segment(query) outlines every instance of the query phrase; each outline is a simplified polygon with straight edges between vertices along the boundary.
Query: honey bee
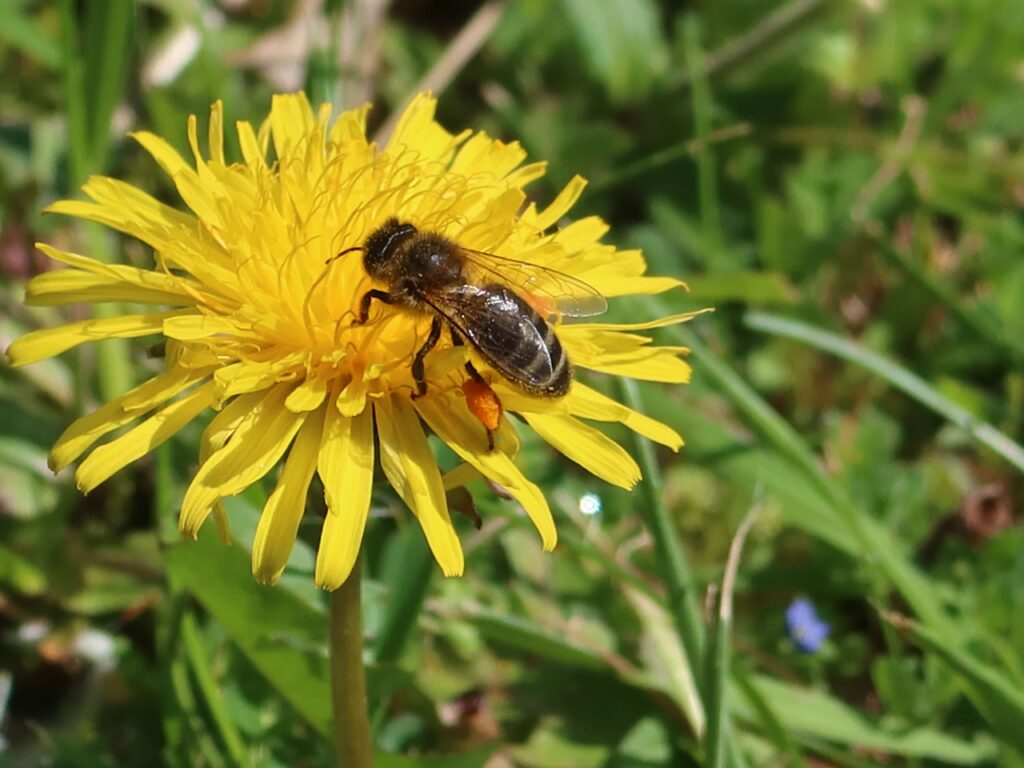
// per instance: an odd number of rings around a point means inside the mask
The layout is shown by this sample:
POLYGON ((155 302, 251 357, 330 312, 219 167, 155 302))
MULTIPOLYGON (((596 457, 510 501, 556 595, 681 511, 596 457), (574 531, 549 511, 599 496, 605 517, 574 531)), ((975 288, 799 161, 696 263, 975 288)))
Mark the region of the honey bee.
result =
MULTIPOLYGON (((427 394, 423 360, 439 341, 445 325, 455 346, 468 343, 486 364, 509 383, 533 396, 556 398, 566 395, 572 380, 572 364, 546 316, 577 317, 601 314, 607 304, 593 288, 570 276, 536 265, 467 248, 438 233, 420 230, 412 224, 391 217, 368 236, 363 245, 349 250, 363 251, 363 267, 370 278, 385 285, 385 289, 372 288, 362 295, 356 323, 367 323, 373 300, 433 317, 428 336, 415 354, 410 371, 416 386, 415 398, 427 394)), ((487 383, 470 360, 465 365, 469 378, 479 385, 487 383)), ((492 442, 494 427, 486 424, 492 442)))

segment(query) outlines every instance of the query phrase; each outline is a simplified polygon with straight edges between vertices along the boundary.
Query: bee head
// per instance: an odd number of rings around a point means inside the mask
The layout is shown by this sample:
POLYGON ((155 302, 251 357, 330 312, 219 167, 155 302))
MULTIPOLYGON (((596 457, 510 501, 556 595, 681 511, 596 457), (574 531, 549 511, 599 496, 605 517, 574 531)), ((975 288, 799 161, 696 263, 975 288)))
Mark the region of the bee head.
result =
POLYGON ((372 277, 382 277, 402 244, 406 242, 417 233, 416 227, 409 223, 400 221, 396 218, 392 217, 369 235, 363 247, 364 254, 363 261, 366 272, 372 277))

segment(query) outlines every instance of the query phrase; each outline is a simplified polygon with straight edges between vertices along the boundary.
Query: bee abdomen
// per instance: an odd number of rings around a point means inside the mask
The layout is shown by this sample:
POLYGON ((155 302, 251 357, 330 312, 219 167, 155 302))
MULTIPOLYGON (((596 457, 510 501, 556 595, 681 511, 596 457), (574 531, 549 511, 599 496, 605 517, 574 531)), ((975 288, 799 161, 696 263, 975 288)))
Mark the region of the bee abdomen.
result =
POLYGON ((524 300, 505 286, 489 285, 479 290, 470 303, 478 303, 487 308, 486 312, 476 313, 488 319, 479 327, 473 328, 469 335, 471 341, 492 367, 509 381, 531 394, 548 397, 560 397, 567 393, 571 383, 572 373, 566 353, 552 327, 524 300))
POLYGON ((554 331, 536 312, 532 318, 535 327, 543 334, 543 344, 537 344, 526 337, 520 342, 522 346, 532 348, 534 353, 533 358, 522 370, 524 377, 519 382, 529 391, 547 396, 556 397, 565 395, 570 387, 572 375, 568 357, 554 331))

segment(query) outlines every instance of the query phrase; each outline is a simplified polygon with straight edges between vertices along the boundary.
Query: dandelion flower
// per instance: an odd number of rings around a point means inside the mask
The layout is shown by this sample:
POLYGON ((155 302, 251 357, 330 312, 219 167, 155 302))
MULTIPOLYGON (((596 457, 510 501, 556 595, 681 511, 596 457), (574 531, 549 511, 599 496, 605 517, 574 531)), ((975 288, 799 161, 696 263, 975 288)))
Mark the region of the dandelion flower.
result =
MULTIPOLYGON (((193 537, 211 514, 226 532, 222 499, 239 493, 282 464, 274 489, 263 507, 252 548, 253 575, 263 583, 277 580, 290 556, 314 472, 323 484, 326 506, 314 579, 327 590, 339 587, 353 568, 366 524, 375 464, 416 517, 439 565, 447 576, 463 572, 463 553, 446 504, 445 490, 480 474, 506 489, 529 515, 546 550, 556 545, 555 525, 545 496, 516 466, 517 433, 505 413, 514 413, 556 450, 606 482, 628 489, 641 478, 637 464, 622 447, 585 421, 617 422, 676 450, 683 442, 673 430, 575 380, 565 397, 530 396, 475 360, 485 384, 469 379, 464 364, 475 352, 443 338, 424 360, 425 396, 416 398, 411 363, 428 332, 432 317, 381 303, 366 323, 356 322, 360 299, 372 286, 360 258, 336 258, 394 216, 471 248, 547 267, 576 278, 606 297, 658 293, 680 284, 674 279, 646 276, 643 256, 600 242, 608 227, 592 216, 555 230, 585 187, 576 177, 542 210, 525 200, 524 186, 545 174, 544 163, 527 163, 520 144, 497 141, 481 132, 448 133, 434 118, 435 100, 425 93, 412 101, 383 149, 365 136, 367 107, 345 112, 332 123, 329 104, 314 112, 304 94, 274 96, 269 117, 258 130, 245 121, 236 125, 243 162, 229 162, 224 151, 222 106, 212 105, 206 156, 202 155, 195 116, 187 122, 194 166, 157 135, 144 132, 133 136, 170 177, 189 212, 178 211, 121 180, 94 176, 82 187, 89 201, 59 201, 48 210, 100 223, 138 239, 154 250, 153 269, 107 264, 40 243, 39 249, 68 268, 36 276, 27 287, 27 302, 41 306, 80 302, 126 302, 155 306, 151 311, 82 321, 29 333, 13 343, 7 353, 15 366, 30 364, 94 340, 162 335, 167 342, 164 371, 74 422, 51 449, 50 467, 57 472, 85 455, 74 476, 85 494, 209 410, 216 412, 201 436, 197 470, 183 498, 179 527, 193 537), (443 477, 427 440, 428 428, 465 462, 443 477), (496 430, 492 451, 481 419, 496 430)), ((640 331, 685 320, 686 314, 633 325, 553 323, 575 369, 662 382, 685 382, 691 373, 678 347, 654 347, 640 331)))

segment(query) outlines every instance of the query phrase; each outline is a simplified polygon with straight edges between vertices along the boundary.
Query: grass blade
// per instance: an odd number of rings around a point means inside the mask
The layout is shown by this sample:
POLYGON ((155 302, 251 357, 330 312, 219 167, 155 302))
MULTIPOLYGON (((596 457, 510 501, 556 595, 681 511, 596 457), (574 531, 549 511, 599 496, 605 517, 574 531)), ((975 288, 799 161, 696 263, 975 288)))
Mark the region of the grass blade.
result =
MULTIPOLYGON (((860 559, 872 562, 871 573, 882 573, 911 606, 919 617, 943 637, 950 638, 959 636, 961 630, 949 617, 936 590, 925 576, 906 556, 885 530, 855 508, 849 498, 825 472, 812 452, 793 427, 787 422, 734 371, 723 361, 716 357, 693 331, 684 326, 674 326, 665 330, 675 340, 691 349, 691 358, 701 373, 731 401, 739 413, 755 431, 797 466, 835 511, 837 518, 855 540, 860 559)), ((650 299, 650 311, 666 314, 671 312, 660 298, 650 299)))
POLYGON ((45 33, 25 9, 19 8, 17 3, 6 3, 0 10, 0 40, 31 57, 40 64, 50 70, 58 70, 62 61, 62 54, 60 45, 45 33))
POLYGON ((857 343, 804 323, 761 312, 750 312, 745 317, 746 324, 753 329, 796 340, 856 364, 881 377, 894 387, 962 429, 974 440, 989 448, 1019 470, 1024 473, 1024 448, 989 424, 981 421, 968 411, 946 397, 920 377, 905 368, 857 343))
POLYGON ((111 119, 122 93, 131 56, 130 49, 134 10, 133 0, 107 0, 101 3, 87 3, 86 8, 85 80, 82 85, 89 108, 89 171, 101 170, 106 164, 106 155, 109 147, 111 119))
MULTIPOLYGON (((751 675, 748 682, 762 702, 771 702, 773 712, 790 737, 797 741, 814 747, 825 741, 861 750, 875 750, 901 756, 934 759, 948 765, 974 765, 993 759, 995 751, 991 740, 967 741, 930 727, 908 728, 904 725, 870 718, 824 691, 798 686, 764 675, 751 675)), ((735 717, 753 721, 757 716, 742 688, 735 688, 735 717)))
POLYGON ((394 565, 385 575, 389 598, 374 650, 375 662, 384 664, 392 663, 398 660, 419 618, 420 611, 428 593, 434 568, 434 560, 419 531, 415 526, 405 526, 394 545, 396 550, 390 560, 394 565))
POLYGON ((225 707, 222 697, 210 669, 210 661, 204 648, 195 616, 187 611, 182 617, 180 628, 180 635, 188 662, 197 687, 231 765, 245 767, 251 764, 243 742, 239 733, 225 707))
MULTIPOLYGON (((662 477, 652 443, 634 434, 633 444, 644 478, 640 488, 643 498, 642 509, 645 515, 645 522, 654 539, 662 574, 668 593, 669 607, 681 638, 691 669, 699 669, 704 640, 703 630, 692 573, 662 493, 662 477)), ((619 382, 624 401, 633 409, 643 412, 643 402, 636 383, 623 377, 619 382)))
POLYGON ((693 111, 695 137, 701 144, 701 149, 696 157, 701 224, 705 246, 714 249, 722 242, 722 233, 719 207, 715 158, 711 141, 713 104, 704 64, 704 54, 700 44, 700 27, 696 16, 691 14, 684 24, 684 37, 688 70, 694 73, 691 103, 693 111))
POLYGON ((896 627, 907 631, 914 642, 940 659, 959 677, 965 687, 967 696, 990 726, 997 737, 1024 755, 1024 692, 1019 684, 1005 669, 998 669, 945 642, 926 627, 901 617, 889 614, 884 617, 896 627))
POLYGON ((740 525, 732 541, 723 578, 716 617, 711 629, 707 655, 705 705, 707 720, 707 728, 705 736, 706 752, 705 765, 709 768, 722 768, 727 751, 726 735, 730 730, 727 696, 730 663, 728 642, 731 634, 734 586, 744 542, 756 518, 758 509, 755 505, 750 511, 740 525))
POLYGON ((86 112, 87 99, 84 86, 86 74, 79 52, 77 33, 79 24, 73 0, 60 0, 60 36, 65 114, 68 128, 69 182, 70 189, 78 189, 90 171, 90 147, 89 122, 86 112))

